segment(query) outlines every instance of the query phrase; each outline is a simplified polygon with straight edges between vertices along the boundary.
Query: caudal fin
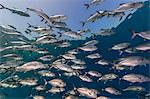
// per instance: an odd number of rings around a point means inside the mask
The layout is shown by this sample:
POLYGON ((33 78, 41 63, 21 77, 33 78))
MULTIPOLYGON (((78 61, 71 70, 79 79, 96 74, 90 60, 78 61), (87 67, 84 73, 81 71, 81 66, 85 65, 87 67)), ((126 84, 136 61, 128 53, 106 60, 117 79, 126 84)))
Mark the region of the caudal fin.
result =
POLYGON ((86 22, 79 22, 83 25, 81 26, 84 27, 85 23, 86 22))
POLYGON ((84 4, 84 5, 86 8, 87 9, 91 6, 88 4, 84 4))
POLYGON ((59 38, 63 37, 62 36, 62 33, 60 32, 57 33, 60 34, 59 38))
POLYGON ((0 3, 1 8, 0 9, 4 9, 5 7, 1 4, 0 3))
POLYGON ((26 24, 28 24, 28 28, 32 27, 32 25, 28 23, 26 24))
POLYGON ((132 29, 131 33, 132 31, 132 35, 131 39, 135 38, 138 34, 134 31, 132 29))

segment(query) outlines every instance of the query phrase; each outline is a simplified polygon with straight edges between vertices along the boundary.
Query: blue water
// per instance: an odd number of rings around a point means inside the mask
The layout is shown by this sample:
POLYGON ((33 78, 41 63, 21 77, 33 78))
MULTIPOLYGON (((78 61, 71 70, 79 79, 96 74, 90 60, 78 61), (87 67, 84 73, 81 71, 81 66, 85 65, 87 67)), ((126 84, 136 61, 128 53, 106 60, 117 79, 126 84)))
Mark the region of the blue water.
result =
MULTIPOLYGON (((101 37, 99 36, 94 39, 96 39, 101 43, 97 44, 98 50, 94 51, 100 53, 103 57, 105 59, 112 61, 116 60, 121 57, 129 56, 129 54, 125 54, 119 55, 119 53, 115 51, 109 51, 107 50, 113 46, 114 45, 123 42, 127 42, 131 43, 131 48, 148 41, 144 41, 141 37, 136 37, 135 39, 131 39, 132 34, 130 30, 134 30, 138 32, 145 31, 150 29, 149 25, 149 21, 150 22, 148 13, 150 12, 149 9, 149 3, 145 1, 145 6, 135 11, 130 19, 126 19, 113 29, 116 33, 117 34, 107 37, 101 37)), ((48 93, 42 92, 38 95, 42 95, 46 97, 46 99, 61 99, 62 95, 66 92, 70 90, 75 86, 76 87, 85 87, 92 88, 96 89, 100 91, 100 95, 102 95, 110 97, 113 99, 139 99, 140 94, 145 94, 149 91, 150 87, 149 88, 150 84, 146 83, 136 84, 133 85, 138 85, 142 86, 146 88, 146 92, 140 93, 128 92, 130 91, 126 92, 121 91, 123 89, 129 86, 129 83, 125 81, 120 81, 119 83, 119 79, 114 80, 112 81, 108 81, 105 85, 103 81, 97 82, 96 80, 92 83, 88 83, 81 81, 78 77, 74 77, 68 78, 64 76, 57 76, 57 78, 60 78, 67 82, 67 86, 65 92, 64 92, 60 94, 53 95, 48 93), (109 86, 111 86, 119 90, 123 93, 119 96, 112 95, 104 91, 100 90, 109 86)), ((86 53, 81 51, 81 52, 77 57, 77 58, 82 59, 86 62, 88 68, 84 71, 94 70, 98 71, 103 74, 110 73, 115 73, 120 77, 128 73, 135 73, 142 74, 146 76, 150 76, 149 70, 149 66, 139 66, 135 68, 132 70, 116 71, 108 69, 112 66, 105 67, 94 64, 95 63, 93 62, 98 60, 94 60, 86 59, 85 56, 89 54, 95 52, 86 53)), ((37 94, 33 88, 25 86, 27 87, 21 87, 14 89, 9 88, 5 89, 1 89, 1 93, 5 94, 5 99, 24 99, 30 95, 31 92, 33 95, 37 94)), ((94 38, 87 38, 86 40, 70 41, 71 43, 71 47, 67 48, 60 48, 54 49, 54 47, 49 45, 40 46, 40 47, 47 48, 51 54, 55 55, 56 56, 60 55, 69 50, 77 47, 82 45, 83 43, 93 39, 94 38)), ((23 61, 27 62, 35 60, 39 57, 39 54, 33 53, 32 54, 30 58, 29 56, 30 52, 21 51, 23 52, 15 52, 23 56, 25 60, 23 61)), ((21 77, 37 77, 39 76, 33 74, 33 72, 27 72, 26 74, 20 73, 17 74, 21 77)), ((149 58, 149 55, 147 53, 143 52, 139 53, 133 54, 131 55, 138 55, 149 58)), ((38 83, 40 84, 44 84, 43 80, 39 79, 38 83)), ((59 71, 58 71, 52 68, 52 72, 55 72, 57 75, 59 71)), ((1 79, 7 77, 7 73, 6 75, 1 75, 1 79)), ((52 87, 48 84, 47 89, 49 89, 52 87)), ((53 78, 45 78, 49 80, 53 78)), ((83 99, 87 97, 81 97, 83 99)))

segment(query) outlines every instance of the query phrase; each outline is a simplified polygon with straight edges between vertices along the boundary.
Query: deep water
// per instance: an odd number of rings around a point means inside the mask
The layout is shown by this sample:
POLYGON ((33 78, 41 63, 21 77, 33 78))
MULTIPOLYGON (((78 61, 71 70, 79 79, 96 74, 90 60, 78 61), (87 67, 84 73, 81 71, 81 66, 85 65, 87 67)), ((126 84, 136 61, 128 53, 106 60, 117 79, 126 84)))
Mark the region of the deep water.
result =
MULTIPOLYGON (((149 25, 149 21, 150 22, 148 13, 150 13, 149 8, 149 3, 145 1, 145 6, 135 11, 130 19, 126 19, 115 28, 113 29, 116 33, 117 34, 107 37, 101 37, 99 36, 95 38, 96 39, 100 42, 97 46, 98 50, 94 51, 100 53, 103 57, 103 58, 111 61, 112 62, 117 59, 121 57, 130 56, 130 54, 124 53, 121 55, 119 55, 119 52, 115 51, 109 51, 108 49, 112 47, 114 45, 122 42, 126 42, 131 43, 131 48, 148 41, 143 40, 142 38, 137 36, 136 38, 132 39, 131 38, 132 35, 131 30, 133 30, 137 32, 140 32, 145 31, 150 29, 149 25)), ((150 88, 150 84, 146 83, 136 84, 133 85, 138 85, 142 86, 147 89, 146 92, 139 93, 129 92, 122 92, 122 95, 118 96, 111 95, 106 92, 102 91, 102 89, 106 87, 111 86, 119 90, 121 90, 129 86, 129 83, 125 81, 119 81, 119 79, 113 80, 114 81, 109 81, 104 84, 104 82, 100 81, 97 83, 96 79, 93 83, 87 83, 80 80, 79 78, 75 77, 68 78, 64 76, 61 76, 61 77, 57 75, 57 76, 65 81, 66 81, 67 85, 65 92, 69 91, 70 90, 74 88, 72 87, 80 87, 84 86, 85 87, 94 88, 100 91, 100 95, 102 95, 110 97, 113 99, 139 99, 148 92, 150 88)), ((87 69, 85 71, 91 70, 95 70, 98 71, 103 74, 110 73, 115 73, 120 77, 128 73, 135 73, 142 74, 146 76, 150 76, 149 68, 148 64, 147 66, 139 66, 135 68, 132 70, 125 70, 121 71, 111 70, 109 69, 111 66, 106 67, 98 65, 95 64, 93 60, 87 59, 84 57, 87 55, 95 52, 86 53, 81 51, 81 53, 76 57, 85 61, 87 65, 87 69)), ((34 89, 30 87, 18 87, 20 88, 12 89, 9 88, 5 89, 1 89, 1 93, 5 95, 5 99, 24 99, 30 95, 31 92, 34 96, 36 94, 34 89)), ((81 45, 85 42, 93 39, 94 38, 87 38, 86 40, 76 41, 71 41, 71 47, 67 48, 58 48, 54 49, 54 47, 49 45, 39 46, 44 48, 48 48, 49 52, 54 55, 57 56, 64 53, 71 49, 75 48, 81 45)), ((24 62, 27 62, 35 60, 39 57, 39 54, 33 53, 32 52, 32 57, 29 57, 29 52, 21 51, 23 52, 15 52, 24 56, 24 60, 25 58, 24 62)), ((46 94, 45 92, 41 92, 40 95, 44 95, 47 99, 61 99, 61 98, 64 93, 60 94, 53 95, 51 94, 46 94)), ((29 72, 25 74, 21 73, 17 73, 22 77, 37 77, 37 75, 32 73, 33 72, 29 72)), ((139 52, 141 53, 131 54, 134 55, 139 55, 148 58, 150 57, 147 53, 143 52, 139 52)), ((61 71, 58 71, 54 69, 53 69, 51 70, 57 74, 61 71)), ((6 75, 8 74, 4 75, 1 74, 1 79, 2 79, 8 76, 6 75)), ((39 78, 39 83, 44 84, 43 80, 39 78)), ((47 89, 51 88, 50 84, 49 86, 48 84, 47 89)), ((48 79, 53 79, 51 78, 45 78, 48 79)), ((83 98, 87 99, 85 97, 81 97, 83 98)))

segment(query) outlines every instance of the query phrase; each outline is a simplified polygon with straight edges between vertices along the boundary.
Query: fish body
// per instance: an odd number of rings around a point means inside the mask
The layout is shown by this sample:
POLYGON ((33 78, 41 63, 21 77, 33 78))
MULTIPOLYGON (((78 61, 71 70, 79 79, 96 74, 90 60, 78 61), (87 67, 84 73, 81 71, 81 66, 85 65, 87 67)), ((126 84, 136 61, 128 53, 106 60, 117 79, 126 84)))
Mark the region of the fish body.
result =
POLYGON ((81 65, 75 64, 77 65, 73 64, 75 65, 71 65, 71 68, 77 70, 83 70, 87 68, 85 65, 81 65))
POLYGON ((114 35, 116 33, 111 29, 101 29, 100 31, 92 35, 97 36, 98 35, 103 36, 107 36, 114 35))
POLYGON ((79 77, 82 81, 89 82, 93 82, 93 80, 87 76, 85 75, 80 75, 79 77))
POLYGON ((19 71, 25 71, 25 72, 33 70, 46 68, 42 63, 35 61, 30 62, 26 63, 21 66, 16 67, 16 70, 19 71))
POLYGON ((117 64, 115 65, 120 65, 133 67, 141 65, 149 64, 150 62, 150 60, 148 60, 142 57, 138 56, 128 56, 130 57, 121 58, 117 64))
POLYGON ((147 40, 150 40, 150 31, 148 31, 137 33, 133 31, 132 30, 133 36, 132 34, 132 39, 136 37, 137 36, 139 36, 147 40))
POLYGON ((108 87, 104 89, 105 91, 111 94, 116 95, 121 95, 121 92, 116 89, 111 87, 108 87))
POLYGON ((10 11, 15 14, 17 14, 21 16, 30 17, 30 15, 26 12, 22 11, 18 9, 14 9, 6 7, 5 7, 1 4, 0 3, 1 8, 0 9, 6 9, 10 11))
POLYGON ((74 64, 83 65, 87 64, 83 61, 79 59, 74 59, 70 61, 73 62, 74 64))
POLYGON ((48 92, 54 94, 59 93, 65 91, 65 88, 52 87, 49 91, 48 89, 48 92))
POLYGON ((75 89, 81 94, 79 95, 85 96, 89 98, 96 98, 98 93, 98 91, 94 89, 84 88, 86 87, 83 87, 75 89))
POLYGON ((91 54, 87 56, 86 57, 90 59, 97 59, 103 57, 98 53, 93 53, 95 54, 91 54))
POLYGON ((147 90, 143 87, 139 86, 130 86, 124 89, 122 90, 125 91, 129 91, 140 92, 145 91, 147 90))
POLYGON ((101 77, 102 75, 102 74, 96 71, 88 71, 87 73, 92 76, 95 77, 101 77))
POLYGON ((150 50, 150 43, 144 43, 146 44, 137 45, 139 46, 135 47, 135 49, 141 51, 145 51, 150 50))
POLYGON ((66 85, 66 84, 63 80, 59 79, 53 79, 47 82, 50 84, 54 87, 65 87, 66 85))
POLYGON ((107 15, 107 11, 98 11, 95 13, 90 15, 85 22, 79 22, 82 23, 82 27, 83 26, 87 23, 92 22, 92 23, 98 20, 99 19, 100 19, 107 15))
POLYGON ((97 47, 92 45, 86 45, 88 46, 79 47, 79 49, 80 49, 87 52, 91 52, 97 50, 97 47))
POLYGON ((104 81, 112 80, 118 78, 118 75, 114 74, 115 73, 111 73, 103 75, 98 79, 104 81))
POLYGON ((93 5, 97 5, 104 1, 105 0, 91 0, 93 1, 88 4, 84 4, 84 5, 87 9, 91 6, 93 5))
POLYGON ((74 71, 69 65, 65 64, 57 64, 55 65, 51 65, 55 68, 66 72, 73 72, 74 71))
POLYGON ((41 70, 43 71, 38 71, 38 74, 42 76, 51 77, 55 77, 55 74, 50 71, 46 70, 41 70))
POLYGON ((72 38, 81 39, 81 34, 80 34, 76 32, 70 31, 62 33, 58 32, 60 34, 60 38, 62 35, 65 35, 72 38))
POLYGON ((128 47, 129 47, 130 43, 120 43, 116 45, 115 45, 110 49, 114 50, 122 50, 128 47))
POLYGON ((58 22, 62 21, 67 19, 67 16, 62 14, 57 14, 59 15, 53 15, 49 17, 49 19, 54 21, 55 23, 55 21, 58 22))
POLYGON ((19 83, 24 86, 33 86, 37 85, 37 81, 39 80, 32 78, 28 78, 30 79, 23 79, 19 80, 19 83))
POLYGON ((126 3, 120 4, 120 6, 114 10, 112 11, 115 12, 126 12, 126 11, 140 8, 144 6, 144 3, 142 2, 129 2, 131 3, 126 3))
POLYGON ((68 59, 76 59, 76 56, 72 54, 67 53, 67 54, 62 55, 63 58, 68 59))
POLYGON ((122 78, 122 79, 132 83, 137 83, 150 82, 150 78, 140 74, 135 74, 131 73, 131 74, 124 75, 122 78))
POLYGON ((44 20, 49 24, 51 25, 53 21, 53 20, 50 19, 49 16, 42 11, 35 9, 31 8, 27 8, 27 10, 35 12, 36 14, 42 18, 42 22, 44 20))
POLYGON ((91 40, 87 42, 82 45, 95 45, 99 43, 99 41, 95 40, 91 40))

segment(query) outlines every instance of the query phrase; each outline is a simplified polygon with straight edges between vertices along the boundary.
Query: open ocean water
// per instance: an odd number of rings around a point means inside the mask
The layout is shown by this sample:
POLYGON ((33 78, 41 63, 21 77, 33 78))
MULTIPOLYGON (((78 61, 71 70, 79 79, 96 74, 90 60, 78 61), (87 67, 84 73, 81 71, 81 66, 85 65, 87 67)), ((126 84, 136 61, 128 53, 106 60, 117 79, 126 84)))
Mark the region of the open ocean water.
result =
MULTIPOLYGON (((112 30, 117 34, 105 37, 97 36, 95 38, 91 37, 87 37, 86 39, 82 40, 68 40, 71 44, 72 45, 66 48, 55 48, 55 45, 50 44, 38 45, 38 48, 46 48, 50 53, 56 57, 64 54, 68 51, 83 45, 86 42, 95 39, 99 41, 100 42, 96 45, 98 49, 98 50, 92 52, 88 52, 80 51, 80 53, 76 55, 77 59, 80 59, 86 62, 87 69, 83 70, 84 71, 90 71, 91 70, 100 72, 102 75, 108 73, 114 73, 116 74, 120 77, 116 79, 105 83, 102 81, 98 81, 97 83, 97 79, 93 77, 93 82, 89 83, 90 82, 85 82, 80 79, 77 76, 67 77, 63 75, 59 76, 59 73, 63 73, 62 71, 52 68, 51 71, 55 73, 57 77, 41 77, 40 78, 38 74, 35 73, 39 71, 40 70, 31 71, 25 73, 23 72, 16 73, 20 78, 24 78, 28 77, 31 78, 33 77, 38 78, 38 84, 44 85, 44 83, 43 78, 47 80, 51 80, 52 79, 57 78, 61 79, 66 82, 66 84, 65 91, 57 94, 46 93, 46 91, 43 91, 39 93, 35 91, 34 86, 25 86, 14 88, 5 88, 1 87, 0 90, 0 99, 20 99, 31 98, 30 95, 40 95, 45 97, 45 99, 62 99, 62 96, 68 91, 74 88, 74 87, 78 88, 83 87, 92 88, 98 90, 99 92, 98 96, 106 96, 112 99, 149 99, 145 97, 144 96, 149 93, 150 89, 150 84, 149 82, 143 83, 136 83, 132 85, 136 85, 141 86, 147 90, 143 92, 122 91, 122 90, 130 85, 130 83, 126 81, 122 80, 120 82, 119 78, 120 78, 126 74, 131 73, 135 73, 144 75, 150 77, 150 71, 149 73, 150 67, 149 69, 150 63, 145 66, 138 66, 135 68, 131 70, 124 70, 120 71, 112 69, 110 69, 112 65, 108 66, 102 66, 94 63, 99 60, 97 59, 91 60, 84 57, 86 56, 93 53, 99 53, 102 55, 103 59, 106 59, 112 62, 113 62, 121 57, 132 56, 130 55, 140 56, 144 57, 148 59, 150 58, 150 53, 148 52, 141 52, 130 54, 126 53, 122 53, 120 56, 118 51, 111 51, 107 49, 111 48, 114 44, 115 45, 122 42, 127 42, 131 44, 130 48, 131 47, 135 47, 138 45, 149 41, 142 38, 138 36, 133 39, 131 39, 132 35, 131 30, 138 31, 136 32, 148 31, 150 28, 149 24, 150 20, 149 12, 150 14, 149 5, 149 1, 145 1, 147 2, 144 2, 144 7, 140 8, 134 12, 133 13, 130 19, 126 18, 116 26, 112 30), (109 86, 113 87, 120 91, 123 94, 119 95, 113 95, 107 92, 101 90, 109 86)), ((43 55, 34 52, 32 53, 28 51, 13 51, 9 50, 0 54, 1 56, 7 53, 9 53, 13 52, 23 57, 23 62, 26 63, 32 61, 37 61, 37 57, 38 58, 43 55)), ((0 42, 1 46, 2 47, 6 46, 4 45, 5 41, 10 41, 15 38, 9 38, 5 37, 0 39, 1 43, 0 42)), ((11 75, 11 73, 4 73, 6 74, 0 73, 1 80, 11 75)), ((5 59, 1 58, 0 60, 1 64, 7 62, 7 58, 5 59)), ((45 86, 47 90, 53 87, 49 84, 45 86)), ((88 99, 87 97, 81 96, 80 95, 79 99, 88 99)), ((52 62, 45 62, 38 60, 38 61, 46 64, 50 64, 52 62)), ((118 0, 114 1, 112 2, 118 2, 116 1, 118 0)), ((14 18, 14 20, 16 20, 17 21, 18 20, 14 18)), ((87 23, 90 24, 94 24, 92 23, 87 23)), ((79 17, 81 17, 80 14, 79 17)))

